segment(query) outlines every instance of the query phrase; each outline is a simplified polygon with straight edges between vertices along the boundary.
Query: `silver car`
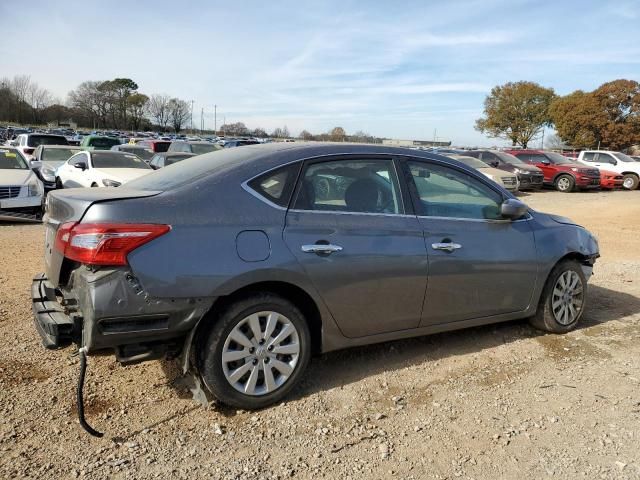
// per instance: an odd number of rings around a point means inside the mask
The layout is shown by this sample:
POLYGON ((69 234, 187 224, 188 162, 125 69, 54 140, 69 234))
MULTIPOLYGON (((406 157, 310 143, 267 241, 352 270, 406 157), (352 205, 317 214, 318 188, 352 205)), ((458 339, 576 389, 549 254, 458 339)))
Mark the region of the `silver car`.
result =
POLYGON ((586 307, 588 279, 599 253, 595 236, 568 219, 533 211, 484 175, 460 162, 430 152, 370 145, 281 143, 229 149, 189 158, 116 188, 52 191, 46 207, 46 272, 34 279, 32 293, 36 325, 46 347, 56 348, 74 340, 85 354, 110 349, 124 365, 164 357, 180 358, 183 370, 204 393, 234 407, 256 409, 278 402, 298 383, 313 353, 528 317, 541 330, 560 333, 575 329, 586 307))

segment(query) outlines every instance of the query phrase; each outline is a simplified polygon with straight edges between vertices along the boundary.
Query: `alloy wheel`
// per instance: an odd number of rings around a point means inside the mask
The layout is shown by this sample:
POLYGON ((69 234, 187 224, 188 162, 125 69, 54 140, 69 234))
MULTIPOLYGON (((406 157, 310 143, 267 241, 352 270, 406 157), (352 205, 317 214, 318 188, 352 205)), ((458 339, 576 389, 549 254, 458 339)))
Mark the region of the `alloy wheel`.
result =
POLYGON ((563 191, 567 191, 571 186, 571 183, 569 179, 565 177, 563 177, 559 179, 557 183, 559 190, 563 191))
POLYGON ((625 189, 629 189, 629 190, 633 188, 635 183, 633 178, 631 177, 626 177, 623 182, 623 186, 625 189))
POLYGON ((578 318, 581 312, 584 300, 584 288, 580 276, 574 270, 567 270, 560 275, 557 280, 553 290, 551 302, 554 317, 557 322, 565 326, 574 323, 578 318))
POLYGON ((222 351, 222 367, 225 378, 234 389, 247 395, 259 396, 271 393, 286 383, 293 373, 300 358, 300 344, 298 331, 294 325, 286 316, 274 311, 265 311, 252 314, 239 321, 226 338, 222 351))

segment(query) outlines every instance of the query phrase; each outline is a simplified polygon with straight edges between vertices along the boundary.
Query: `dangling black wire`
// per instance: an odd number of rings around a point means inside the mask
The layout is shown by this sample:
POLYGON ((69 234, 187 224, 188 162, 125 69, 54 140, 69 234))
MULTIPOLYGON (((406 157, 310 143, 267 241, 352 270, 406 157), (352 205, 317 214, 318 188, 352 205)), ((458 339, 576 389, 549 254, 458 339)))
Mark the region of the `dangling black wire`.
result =
POLYGON ((80 366, 80 373, 77 388, 77 408, 80 425, 84 428, 83 429, 91 435, 99 438, 103 437, 103 433, 97 431, 89 425, 86 421, 84 413, 83 390, 85 376, 87 363, 86 360, 86 347, 79 348, 80 366))

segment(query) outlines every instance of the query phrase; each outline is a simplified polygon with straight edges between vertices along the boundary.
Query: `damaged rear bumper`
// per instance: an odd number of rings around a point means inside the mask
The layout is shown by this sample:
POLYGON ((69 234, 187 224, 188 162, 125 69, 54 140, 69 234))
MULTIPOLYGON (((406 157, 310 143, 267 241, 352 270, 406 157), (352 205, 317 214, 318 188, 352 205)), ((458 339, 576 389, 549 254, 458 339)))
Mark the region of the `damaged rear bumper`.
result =
POLYGON ((106 349, 114 350, 116 357, 121 363, 130 364, 175 355, 181 351, 184 339, 213 304, 214 298, 152 298, 128 268, 110 268, 92 269, 81 266, 72 272, 65 287, 56 288, 47 280, 45 273, 34 277, 31 288, 32 304, 35 326, 46 348, 60 348, 74 342, 86 348, 88 353, 106 349))

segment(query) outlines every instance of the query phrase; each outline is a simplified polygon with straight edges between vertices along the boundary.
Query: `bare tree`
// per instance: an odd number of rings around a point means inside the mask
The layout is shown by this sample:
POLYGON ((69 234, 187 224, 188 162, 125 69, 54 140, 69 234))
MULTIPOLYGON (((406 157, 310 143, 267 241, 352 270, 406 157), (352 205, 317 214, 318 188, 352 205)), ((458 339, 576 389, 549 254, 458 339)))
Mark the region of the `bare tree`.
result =
POLYGON ((16 75, 11 82, 10 88, 16 99, 17 103, 17 119, 21 124, 25 119, 25 113, 27 102, 27 97, 31 82, 30 76, 24 75, 16 75))
POLYGON ((172 98, 169 102, 169 120, 174 129, 175 133, 179 133, 182 128, 182 126, 186 124, 190 117, 191 113, 190 106, 186 101, 176 98, 172 98))
POLYGON ((165 94, 153 94, 149 99, 147 106, 147 111, 152 120, 164 130, 166 130, 170 120, 170 102, 171 98, 165 94))
POLYGON ((39 87, 37 83, 30 83, 27 94, 27 100, 33 112, 33 121, 38 124, 43 122, 43 111, 53 104, 53 97, 47 89, 39 87))

